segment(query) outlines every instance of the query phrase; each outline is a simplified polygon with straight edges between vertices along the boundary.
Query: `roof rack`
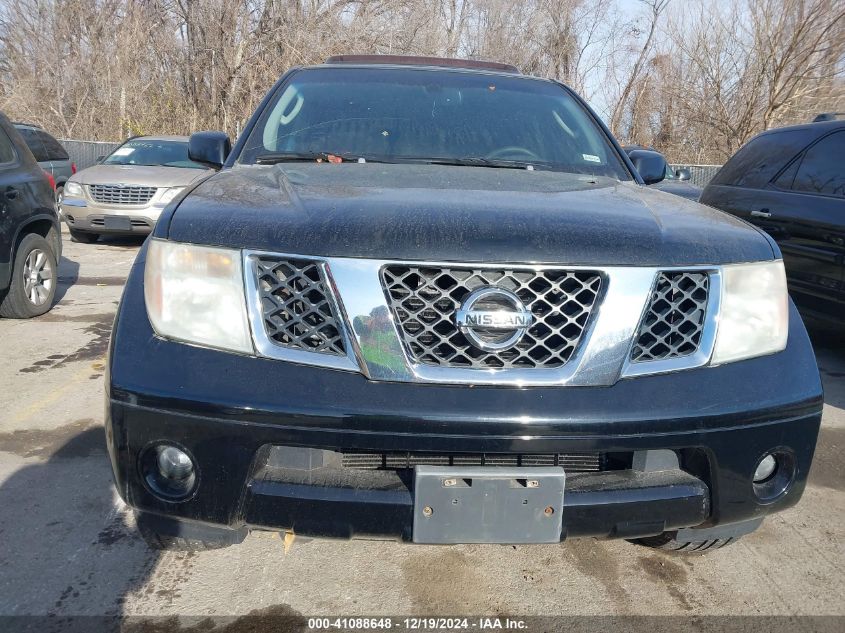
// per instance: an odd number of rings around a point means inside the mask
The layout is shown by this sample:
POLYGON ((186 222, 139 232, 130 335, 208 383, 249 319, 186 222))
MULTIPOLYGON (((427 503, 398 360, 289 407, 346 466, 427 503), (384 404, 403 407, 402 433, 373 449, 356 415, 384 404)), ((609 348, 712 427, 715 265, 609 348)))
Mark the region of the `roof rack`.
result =
POLYGON ((457 68, 494 70, 508 73, 521 74, 518 68, 513 65, 499 62, 479 60, 417 56, 385 55, 335 55, 325 60, 325 64, 375 64, 398 65, 433 66, 457 68))
POLYGON ((35 128, 44 130, 43 126, 33 123, 26 122, 20 121, 12 121, 12 125, 15 126, 23 126, 35 128))

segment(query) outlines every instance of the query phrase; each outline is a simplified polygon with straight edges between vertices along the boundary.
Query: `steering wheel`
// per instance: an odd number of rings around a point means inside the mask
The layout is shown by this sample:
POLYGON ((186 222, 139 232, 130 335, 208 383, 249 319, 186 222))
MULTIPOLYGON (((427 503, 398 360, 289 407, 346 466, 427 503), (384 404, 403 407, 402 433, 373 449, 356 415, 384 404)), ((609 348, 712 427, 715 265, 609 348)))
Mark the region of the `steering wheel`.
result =
POLYGON ((526 157, 533 161, 542 162, 542 160, 539 156, 529 149, 517 146, 508 146, 493 151, 487 154, 486 158, 491 159, 512 159, 517 160, 521 157, 526 157), (517 158, 513 158, 515 154, 517 158))

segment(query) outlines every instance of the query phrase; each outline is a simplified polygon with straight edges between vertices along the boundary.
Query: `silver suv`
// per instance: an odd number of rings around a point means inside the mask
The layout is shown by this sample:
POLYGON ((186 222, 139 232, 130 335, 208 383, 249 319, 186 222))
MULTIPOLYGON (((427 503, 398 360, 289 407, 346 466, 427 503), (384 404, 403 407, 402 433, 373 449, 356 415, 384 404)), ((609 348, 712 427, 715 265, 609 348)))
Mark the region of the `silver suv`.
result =
POLYGON ((211 174, 213 170, 188 158, 188 138, 183 136, 142 136, 129 139, 97 164, 76 174, 66 183, 61 204, 62 215, 70 230, 71 236, 77 242, 93 243, 103 234, 147 234, 151 232, 163 208, 178 196, 182 190, 211 174))

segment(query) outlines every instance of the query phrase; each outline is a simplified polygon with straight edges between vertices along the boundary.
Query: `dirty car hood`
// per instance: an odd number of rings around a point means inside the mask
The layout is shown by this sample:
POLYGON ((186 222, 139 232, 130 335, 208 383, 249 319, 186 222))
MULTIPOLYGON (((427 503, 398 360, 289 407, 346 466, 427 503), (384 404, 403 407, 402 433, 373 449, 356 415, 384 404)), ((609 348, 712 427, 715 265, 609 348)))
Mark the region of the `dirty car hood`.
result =
POLYGON ((178 241, 306 255, 441 261, 564 263, 590 265, 672 265, 713 264, 772 259, 773 251, 768 240, 750 225, 714 209, 632 183, 572 174, 538 171, 423 165, 297 163, 265 166, 240 166, 225 170, 201 183, 181 203, 166 225, 156 231, 178 241))

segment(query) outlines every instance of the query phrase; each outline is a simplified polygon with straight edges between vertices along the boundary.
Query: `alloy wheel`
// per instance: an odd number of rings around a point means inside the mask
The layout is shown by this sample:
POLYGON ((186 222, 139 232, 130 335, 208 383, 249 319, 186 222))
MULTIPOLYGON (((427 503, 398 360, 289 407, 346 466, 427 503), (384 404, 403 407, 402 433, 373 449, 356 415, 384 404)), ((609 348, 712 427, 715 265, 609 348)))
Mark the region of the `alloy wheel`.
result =
POLYGON ((40 249, 33 249, 26 258, 23 269, 24 283, 24 292, 28 300, 35 306, 42 306, 50 296, 54 281, 53 268, 47 253, 40 249))

